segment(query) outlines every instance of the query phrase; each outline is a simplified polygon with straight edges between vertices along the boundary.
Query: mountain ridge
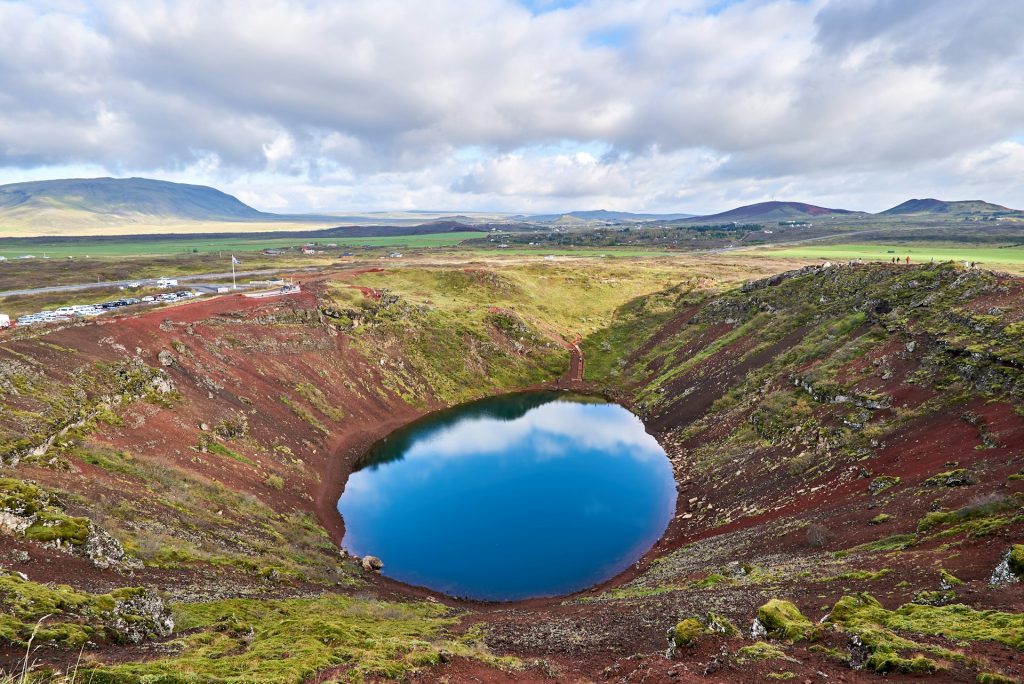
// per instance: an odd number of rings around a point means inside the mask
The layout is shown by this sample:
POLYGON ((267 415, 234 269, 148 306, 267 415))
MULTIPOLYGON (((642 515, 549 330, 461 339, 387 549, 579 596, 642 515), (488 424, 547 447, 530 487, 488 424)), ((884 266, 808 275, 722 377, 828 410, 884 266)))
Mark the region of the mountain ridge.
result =
POLYGON ((802 202, 788 201, 767 201, 738 207, 714 214, 704 215, 681 220, 680 222, 692 223, 699 222, 765 221, 796 220, 835 215, 850 215, 864 213, 850 210, 829 208, 802 202))
POLYGON ((137 177, 125 178, 102 177, 98 178, 75 178, 20 182, 0 186, 0 226, 7 228, 52 229, 100 229, 114 226, 157 225, 175 223, 228 222, 272 223, 279 222, 337 222, 339 217, 277 214, 257 210, 230 194, 209 186, 137 177))
POLYGON ((982 200, 971 200, 949 201, 928 198, 918 199, 914 198, 905 201, 900 204, 880 212, 880 215, 899 215, 928 213, 935 214, 968 214, 1012 212, 1016 211, 1007 207, 982 200))

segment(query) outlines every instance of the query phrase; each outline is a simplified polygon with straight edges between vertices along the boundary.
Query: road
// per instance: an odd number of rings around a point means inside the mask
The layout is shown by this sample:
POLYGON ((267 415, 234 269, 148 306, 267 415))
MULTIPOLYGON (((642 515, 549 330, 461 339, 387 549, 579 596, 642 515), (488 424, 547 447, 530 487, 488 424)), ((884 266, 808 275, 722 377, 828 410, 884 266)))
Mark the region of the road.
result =
MULTIPOLYGON (((134 278, 126 280, 96 282, 21 289, 16 290, 0 291, 0 298, 10 296, 82 291, 84 290, 115 287, 125 287, 137 283, 143 286, 156 286, 157 279, 134 278)), ((176 277, 179 283, 191 283, 194 287, 202 289, 215 289, 213 285, 203 283, 202 281, 221 280, 231 277, 233 273, 229 272, 200 274, 176 277)), ((236 271, 235 278, 270 275, 287 272, 291 273, 317 271, 316 266, 298 269, 269 269, 245 271, 236 271)))

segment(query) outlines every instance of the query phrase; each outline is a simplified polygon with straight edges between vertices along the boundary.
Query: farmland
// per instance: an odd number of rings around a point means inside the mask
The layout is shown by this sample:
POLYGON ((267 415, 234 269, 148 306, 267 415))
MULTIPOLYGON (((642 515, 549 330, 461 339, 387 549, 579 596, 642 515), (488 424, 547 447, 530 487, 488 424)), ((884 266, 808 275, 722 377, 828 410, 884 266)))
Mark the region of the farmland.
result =
MULTIPOLYGON (((312 241, 298 237, 284 237, 266 238, 254 235, 249 237, 216 237, 161 239, 106 239, 90 238, 62 241, 26 241, 8 240, 0 241, 0 255, 10 260, 30 254, 36 257, 63 258, 145 256, 222 252, 226 251, 247 252, 300 246, 312 241)), ((424 248, 454 246, 467 239, 480 236, 479 232, 467 231, 431 234, 319 239, 318 243, 336 245, 340 247, 379 247, 383 248, 406 247, 424 248)))

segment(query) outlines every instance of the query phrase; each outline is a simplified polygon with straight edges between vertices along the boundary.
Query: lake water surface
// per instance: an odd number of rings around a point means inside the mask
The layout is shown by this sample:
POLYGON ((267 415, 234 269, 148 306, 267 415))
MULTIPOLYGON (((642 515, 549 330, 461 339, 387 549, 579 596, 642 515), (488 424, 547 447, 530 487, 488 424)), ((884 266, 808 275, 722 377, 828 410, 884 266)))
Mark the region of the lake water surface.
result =
POLYGON ((570 593, 611 578, 642 556, 662 535, 675 509, 676 491, 671 466, 660 446, 635 415, 618 405, 563 393, 535 392, 495 397, 437 413, 392 434, 372 449, 361 468, 350 475, 337 507, 347 528, 342 544, 351 554, 379 556, 385 564, 383 574, 406 583, 428 587, 454 596, 491 600, 512 600, 570 593))

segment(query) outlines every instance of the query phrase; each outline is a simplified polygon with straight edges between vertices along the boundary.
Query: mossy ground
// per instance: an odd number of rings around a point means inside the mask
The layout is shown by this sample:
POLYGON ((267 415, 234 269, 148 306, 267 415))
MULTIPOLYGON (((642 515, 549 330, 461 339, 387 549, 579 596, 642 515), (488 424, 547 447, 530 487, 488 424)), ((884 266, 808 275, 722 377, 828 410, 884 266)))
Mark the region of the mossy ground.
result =
POLYGON ((111 624, 114 618, 113 612, 118 602, 142 595, 145 590, 140 588, 123 588, 99 595, 76 590, 66 585, 45 585, 25 580, 15 575, 0 572, 0 642, 25 647, 30 641, 37 645, 51 645, 70 648, 82 648, 88 641, 117 640, 120 636, 111 624))
POLYGON ((417 669, 438 663, 442 653, 475 656, 500 666, 515 667, 515 661, 495 659, 471 639, 458 639, 447 631, 458 619, 449 610, 433 602, 397 603, 327 595, 322 598, 262 601, 232 600, 177 606, 174 611, 182 634, 174 643, 179 654, 142 663, 90 667, 86 673, 90 681, 101 683, 172 682, 302 682, 318 672, 337 668, 336 681, 361 681, 365 678, 397 679, 417 669))

